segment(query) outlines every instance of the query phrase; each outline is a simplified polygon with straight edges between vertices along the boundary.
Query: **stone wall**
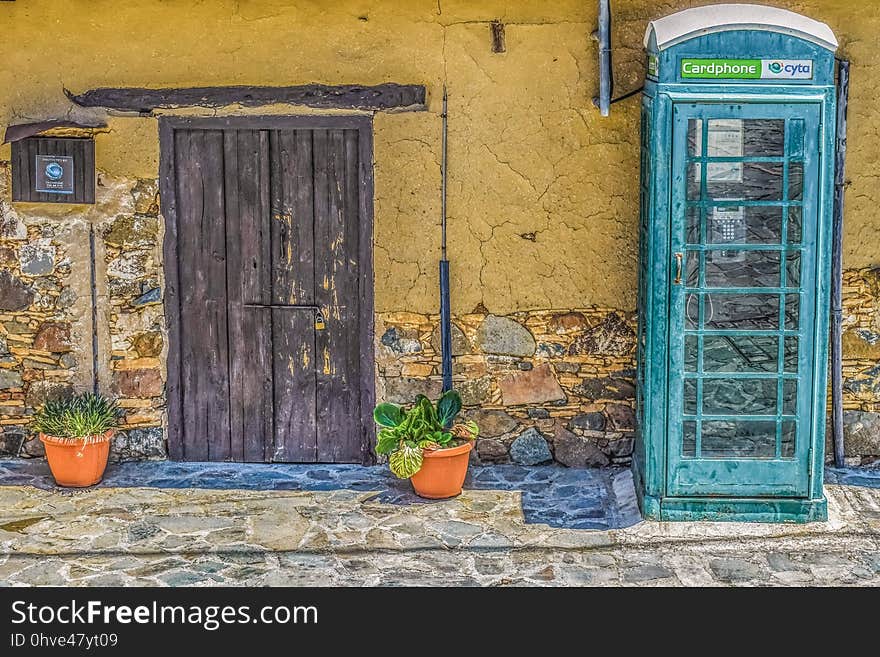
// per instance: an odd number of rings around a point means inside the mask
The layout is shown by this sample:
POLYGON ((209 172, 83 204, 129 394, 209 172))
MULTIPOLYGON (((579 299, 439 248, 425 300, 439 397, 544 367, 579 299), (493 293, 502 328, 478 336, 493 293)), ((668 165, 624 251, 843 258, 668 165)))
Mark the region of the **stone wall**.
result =
POLYGON ((76 391, 91 390, 93 381, 89 227, 94 224, 96 244, 98 376, 100 390, 117 398, 124 413, 122 429, 114 443, 114 458, 164 457, 166 453, 162 426, 164 403, 164 321, 161 296, 157 183, 149 180, 119 180, 99 175, 99 204, 87 208, 9 203, 10 168, 8 162, 0 162, 0 424, 3 430, 0 453, 30 457, 43 455, 42 444, 26 429, 33 411, 47 400, 76 391))
POLYGON ((843 283, 843 395, 845 438, 845 454, 852 464, 875 460, 880 454, 880 267, 845 271, 843 283))
MULTIPOLYGON (((49 395, 92 386, 88 229, 96 230, 100 390, 119 396, 126 413, 126 429, 118 443, 120 456, 162 456, 166 341, 162 314, 161 223, 156 196, 159 150, 157 115, 120 116, 73 106, 62 90, 80 92, 99 87, 328 84, 398 82, 427 85, 427 111, 374 115, 375 203, 374 254, 379 396, 404 401, 415 391, 435 392, 440 386, 435 310, 438 306, 439 208, 442 88, 449 89, 449 247, 457 338, 456 381, 484 432, 477 455, 484 460, 534 461, 551 453, 561 462, 596 463, 627 459, 632 429, 632 369, 638 233, 638 97, 617 104, 609 117, 601 117, 591 102, 598 85, 595 44, 596 4, 577 0, 540 3, 533 0, 440 0, 303 2, 274 0, 195 3, 117 3, 110 13, 89 0, 0 2, 0 18, 10 29, 0 48, 0 124, 66 117, 109 126, 96 134, 97 205, 11 204, 8 186, 10 145, 0 145, 0 425, 4 428, 0 452, 38 454, 39 444, 22 440, 31 411, 49 395), (493 52, 490 26, 495 19, 505 23, 505 52, 493 52), (33 53, 47 52, 63 43, 67 66, 33 53)), ((874 45, 880 24, 880 4, 824 0, 780 0, 779 4, 830 23, 841 43, 839 54, 852 61, 844 263, 847 268, 844 348, 849 452, 854 457, 880 455, 880 306, 878 235, 876 151, 880 140, 875 89, 880 78, 880 51, 874 45)), ((636 89, 644 79, 643 35, 647 21, 706 0, 620 0, 614 3, 615 80, 622 91, 636 89)), ((281 105, 264 108, 186 108, 186 114, 304 114, 309 108, 281 105)))
MULTIPOLYGON (((529 465, 555 460, 569 466, 595 466, 629 462, 633 441, 635 315, 608 308, 596 307, 554 311, 528 311, 499 317, 482 311, 453 318, 454 386, 461 392, 466 417, 476 420, 482 430, 474 457, 483 462, 512 462, 529 465)), ((441 389, 438 316, 409 313, 383 313, 377 319, 376 344, 379 379, 378 398, 398 403, 410 403, 416 393, 436 396, 441 389)))

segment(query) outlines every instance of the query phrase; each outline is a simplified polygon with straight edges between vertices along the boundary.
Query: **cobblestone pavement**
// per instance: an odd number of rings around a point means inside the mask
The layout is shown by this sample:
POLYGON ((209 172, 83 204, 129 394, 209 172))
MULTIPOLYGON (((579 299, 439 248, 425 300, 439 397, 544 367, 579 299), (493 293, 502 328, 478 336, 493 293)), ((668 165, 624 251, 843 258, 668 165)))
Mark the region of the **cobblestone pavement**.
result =
POLYGON ((452 500, 426 503, 408 493, 405 483, 388 478, 383 469, 351 466, 244 466, 144 463, 113 466, 103 486, 81 492, 52 489, 41 464, 0 460, 0 535, 0 585, 640 585, 880 585, 880 488, 880 472, 829 471, 829 481, 859 480, 860 486, 827 484, 830 521, 806 525, 640 522, 634 512, 631 476, 624 470, 571 470, 555 467, 527 469, 510 466, 475 468, 464 494, 452 500))

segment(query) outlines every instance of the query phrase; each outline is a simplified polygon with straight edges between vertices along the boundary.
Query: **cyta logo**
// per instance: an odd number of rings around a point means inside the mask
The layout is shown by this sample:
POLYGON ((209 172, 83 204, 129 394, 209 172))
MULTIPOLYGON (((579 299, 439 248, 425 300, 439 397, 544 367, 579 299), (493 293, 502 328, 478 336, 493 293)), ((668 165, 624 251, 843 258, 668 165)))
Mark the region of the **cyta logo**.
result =
POLYGON ((781 73, 783 69, 783 64, 779 62, 772 62, 767 66, 772 73, 777 74, 781 73))

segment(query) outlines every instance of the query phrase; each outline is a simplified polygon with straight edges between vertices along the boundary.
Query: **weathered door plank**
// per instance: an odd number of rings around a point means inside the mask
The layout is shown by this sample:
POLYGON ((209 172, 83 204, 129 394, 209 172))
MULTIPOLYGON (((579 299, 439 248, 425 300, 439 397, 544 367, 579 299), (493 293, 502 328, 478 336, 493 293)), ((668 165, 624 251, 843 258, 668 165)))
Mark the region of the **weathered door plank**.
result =
POLYGON ((326 312, 327 329, 317 334, 319 360, 317 374, 318 462, 342 462, 359 460, 363 455, 358 421, 360 414, 359 390, 360 378, 357 340, 359 316, 358 261, 358 132, 353 130, 328 130, 315 133, 316 246, 316 301, 326 312))
MULTIPOLYGON (((314 237, 315 211, 313 193, 313 171, 312 130, 271 131, 272 173, 271 266, 272 274, 271 303, 282 305, 314 305, 314 237)), ((275 421, 274 446, 271 461, 315 462, 317 436, 315 406, 315 313, 307 308, 278 308, 271 310, 274 341, 274 358, 273 362, 275 421)))
POLYGON ((223 182, 223 133, 219 131, 180 131, 177 138, 178 158, 178 207, 180 250, 189 257, 188 266, 180 267, 180 295, 186 318, 181 327, 181 360, 183 388, 183 413, 184 459, 189 460, 227 460, 230 456, 229 423, 229 388, 226 279, 226 245, 223 182))
POLYGON ((269 302, 270 277, 268 180, 269 162, 268 133, 263 130, 225 131, 225 182, 227 205, 227 262, 229 301, 230 421, 232 461, 261 462, 267 459, 267 443, 270 448, 273 432, 272 361, 272 331, 270 314, 264 310, 244 305, 269 302))

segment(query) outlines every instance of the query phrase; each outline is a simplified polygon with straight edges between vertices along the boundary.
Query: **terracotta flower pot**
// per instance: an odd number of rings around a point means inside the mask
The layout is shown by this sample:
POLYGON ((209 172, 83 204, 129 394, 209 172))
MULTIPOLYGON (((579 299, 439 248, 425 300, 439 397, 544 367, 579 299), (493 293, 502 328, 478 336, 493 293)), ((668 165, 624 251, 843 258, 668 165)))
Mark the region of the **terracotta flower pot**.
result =
POLYGON ((59 486, 70 487, 86 487, 96 484, 102 479, 108 460, 110 443, 114 434, 114 430, 108 430, 105 434, 79 439, 61 438, 40 433, 39 438, 44 444, 48 463, 54 479, 59 486))
POLYGON ((423 451, 423 464, 420 470, 410 478, 416 494, 423 498, 434 499, 442 499, 460 495, 467 472, 469 460, 469 453, 473 447, 473 440, 453 448, 428 451, 423 451))

